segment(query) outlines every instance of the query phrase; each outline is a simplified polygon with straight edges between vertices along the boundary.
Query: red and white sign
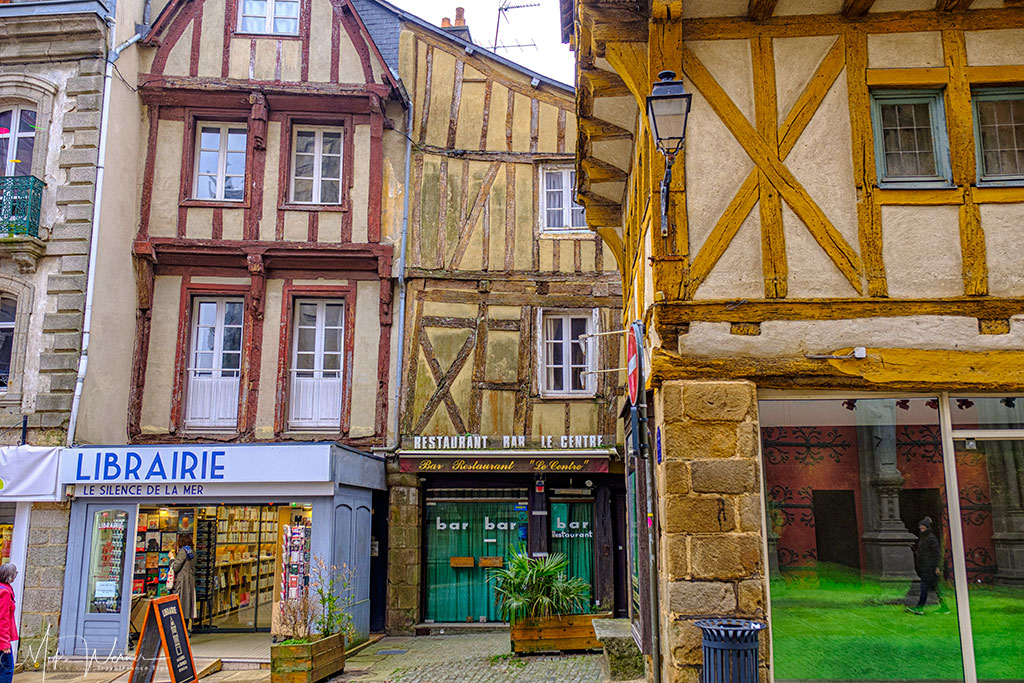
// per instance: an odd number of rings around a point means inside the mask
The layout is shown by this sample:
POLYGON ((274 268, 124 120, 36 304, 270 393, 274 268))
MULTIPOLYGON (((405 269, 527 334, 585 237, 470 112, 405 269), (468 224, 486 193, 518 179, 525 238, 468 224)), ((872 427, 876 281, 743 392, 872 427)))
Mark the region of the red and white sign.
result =
POLYGON ((638 353, 637 329, 631 325, 627 337, 626 359, 627 363, 627 383, 628 393, 631 405, 637 405, 640 379, 640 359, 638 353))

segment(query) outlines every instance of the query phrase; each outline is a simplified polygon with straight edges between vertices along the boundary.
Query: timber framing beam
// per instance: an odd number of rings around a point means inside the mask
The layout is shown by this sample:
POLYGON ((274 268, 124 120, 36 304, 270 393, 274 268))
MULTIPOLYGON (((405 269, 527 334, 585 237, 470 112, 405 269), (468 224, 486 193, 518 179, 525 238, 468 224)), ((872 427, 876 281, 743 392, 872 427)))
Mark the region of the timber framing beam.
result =
POLYGON ((748 4, 747 17, 753 21, 763 21, 771 17, 777 4, 777 0, 749 0, 748 4))
MULTIPOLYGON (((811 359, 804 357, 775 358, 709 357, 681 356, 656 347, 652 353, 651 381, 656 386, 667 380, 713 377, 717 380, 736 379, 752 379, 759 388, 799 389, 878 389, 920 391, 925 388, 932 390, 962 390, 1019 391, 1024 388, 1024 352, 1016 351, 971 352, 967 351, 869 348, 865 359, 811 359)), ((836 349, 834 355, 843 356, 852 349, 836 349)))
POLYGON ((962 12, 968 10, 975 0, 938 0, 936 10, 944 12, 962 12))
POLYGON ((841 12, 842 16, 849 18, 853 18, 865 16, 874 4, 876 0, 844 0, 841 12))
POLYGON ((673 300, 654 303, 657 323, 674 327, 691 322, 752 322, 818 320, 834 320, 915 316, 923 315, 969 317, 981 319, 1007 319, 1024 313, 1024 298, 1011 298, 980 296, 965 296, 929 299, 847 298, 767 300, 673 300))

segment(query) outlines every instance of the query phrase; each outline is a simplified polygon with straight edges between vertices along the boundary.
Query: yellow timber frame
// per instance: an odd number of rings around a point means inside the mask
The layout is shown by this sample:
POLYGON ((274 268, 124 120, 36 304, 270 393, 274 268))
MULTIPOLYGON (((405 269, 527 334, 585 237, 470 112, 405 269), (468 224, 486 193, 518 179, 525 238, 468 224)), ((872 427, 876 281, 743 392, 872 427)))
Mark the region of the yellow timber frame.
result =
MULTIPOLYGON (((871 2, 847 2, 842 14, 770 17, 774 3, 751 2, 751 10, 769 18, 757 22, 740 17, 680 19, 680 1, 652 0, 650 9, 630 10, 599 0, 576 0, 575 46, 578 56, 579 104, 599 94, 613 78, 629 90, 639 110, 626 194, 620 207, 602 199, 591 209, 588 170, 594 167, 581 116, 578 180, 590 223, 614 251, 620 249, 624 291, 624 321, 640 317, 658 333, 663 346, 653 352, 652 382, 680 376, 751 377, 780 388, 810 381, 818 386, 965 387, 1012 390, 1024 387, 1024 353, 1013 351, 972 352, 869 349, 873 362, 688 358, 675 354, 674 341, 691 321, 731 322, 733 334, 759 334, 761 322, 777 320, 826 320, 923 315, 976 317, 980 334, 1008 334, 1011 317, 1024 313, 1024 297, 990 297, 985 239, 978 206, 991 203, 1024 205, 1024 187, 977 187, 971 88, 980 85, 1024 85, 1024 66, 967 66, 965 32, 1024 27, 1024 6, 965 11, 971 3, 941 3, 937 10, 863 14, 871 2), (682 74, 722 121, 755 165, 695 255, 689 252, 684 163, 676 161, 669 196, 669 235, 658 235, 663 159, 653 145, 645 117, 645 98, 663 68, 682 74), (869 92, 872 87, 928 87, 943 87, 954 185, 949 189, 880 189, 876 175, 869 92), (944 298, 890 299, 882 253, 881 214, 884 205, 957 205, 964 295, 944 298), (858 222, 857 249, 844 238, 784 162, 842 70, 846 69, 858 222), (860 297, 787 299, 788 267, 781 221, 784 200, 860 297), (759 204, 764 300, 694 300, 695 293, 722 256, 755 204, 759 204), (751 124, 687 43, 688 41, 749 40, 753 64, 755 121, 751 124), (789 112, 778 121, 773 39, 831 35, 837 38, 789 112), (868 34, 937 31, 941 36, 944 66, 933 68, 868 69, 868 34), (602 59, 615 70, 615 74, 593 68, 602 59), (622 235, 610 227, 620 210, 622 235), (653 292, 653 302, 643 300, 647 290, 653 292)), ((600 133, 600 121, 589 126, 600 133)))

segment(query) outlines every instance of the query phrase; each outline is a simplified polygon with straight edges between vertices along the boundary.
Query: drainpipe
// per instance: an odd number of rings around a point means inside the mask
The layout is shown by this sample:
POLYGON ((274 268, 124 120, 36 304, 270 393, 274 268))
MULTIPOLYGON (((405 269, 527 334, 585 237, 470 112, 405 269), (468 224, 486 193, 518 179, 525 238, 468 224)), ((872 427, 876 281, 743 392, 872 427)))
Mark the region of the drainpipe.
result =
POLYGON ((403 373, 406 306, 406 287, 405 274, 410 196, 411 192, 410 181, 411 154, 412 150, 413 100, 409 97, 406 121, 406 157, 404 175, 403 216, 400 241, 400 251, 397 264, 398 282, 398 329, 396 375, 394 398, 394 429, 392 442, 386 447, 385 451, 394 452, 400 445, 400 436, 399 432, 401 397, 403 373))
MULTIPOLYGON (((93 301, 95 289, 95 278, 104 177, 105 161, 109 129, 109 117, 111 90, 114 63, 123 51, 143 37, 142 32, 138 32, 113 50, 108 48, 104 77, 101 114, 100 133, 94 201, 90 239, 81 352, 67 434, 66 446, 73 446, 82 391, 87 370, 93 301)), ((109 18, 108 47, 114 34, 115 21, 109 18)))

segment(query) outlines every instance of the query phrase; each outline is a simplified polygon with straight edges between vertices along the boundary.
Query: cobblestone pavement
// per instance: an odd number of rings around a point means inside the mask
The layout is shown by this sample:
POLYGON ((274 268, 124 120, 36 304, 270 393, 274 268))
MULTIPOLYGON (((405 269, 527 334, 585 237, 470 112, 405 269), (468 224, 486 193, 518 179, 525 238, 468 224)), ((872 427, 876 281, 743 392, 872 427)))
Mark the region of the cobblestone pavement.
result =
POLYGON ((479 633, 481 634, 385 638, 347 660, 345 673, 331 682, 446 683, 598 683, 603 680, 599 654, 518 657, 509 653, 509 632, 479 633), (404 653, 384 654, 390 650, 404 653))

